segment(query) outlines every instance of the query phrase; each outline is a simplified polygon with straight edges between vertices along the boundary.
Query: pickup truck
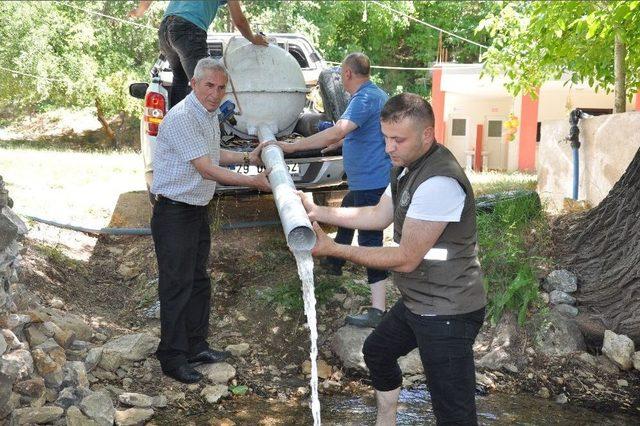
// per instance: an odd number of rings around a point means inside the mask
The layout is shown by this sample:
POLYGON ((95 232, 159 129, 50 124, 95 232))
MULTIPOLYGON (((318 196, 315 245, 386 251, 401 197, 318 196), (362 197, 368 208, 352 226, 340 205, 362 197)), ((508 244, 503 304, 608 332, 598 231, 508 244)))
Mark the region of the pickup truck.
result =
MULTIPOLYGON (((335 121, 346 107, 348 96, 342 87, 337 69, 328 68, 325 62, 317 51, 304 36, 295 34, 273 34, 268 37, 270 43, 276 44, 291 54, 299 65, 308 88, 320 96, 308 97, 307 104, 298 121, 293 135, 308 136, 318 131, 318 122, 323 121, 335 121), (322 112, 318 106, 320 97, 323 105, 322 112)), ((150 71, 151 83, 134 83, 130 85, 129 90, 131 96, 144 100, 144 108, 140 128, 141 150, 144 162, 146 184, 149 191, 153 177, 153 154, 159 125, 170 107, 168 94, 172 81, 172 72, 167 62, 161 54, 150 71)), ((285 159, 296 187, 307 190, 322 189, 334 189, 342 186, 346 180, 343 167, 341 151, 321 154, 319 149, 286 155, 285 159)), ((222 57, 229 40, 239 35, 231 33, 209 33, 207 40, 210 57, 222 57)), ((227 149, 247 151, 256 146, 257 141, 239 139, 225 131, 225 126, 221 124, 222 136, 221 147, 227 149)), ((217 186, 216 194, 224 194, 251 191, 247 188, 228 186, 217 186)), ((246 174, 257 174, 261 170, 254 166, 231 166, 236 172, 246 174)))

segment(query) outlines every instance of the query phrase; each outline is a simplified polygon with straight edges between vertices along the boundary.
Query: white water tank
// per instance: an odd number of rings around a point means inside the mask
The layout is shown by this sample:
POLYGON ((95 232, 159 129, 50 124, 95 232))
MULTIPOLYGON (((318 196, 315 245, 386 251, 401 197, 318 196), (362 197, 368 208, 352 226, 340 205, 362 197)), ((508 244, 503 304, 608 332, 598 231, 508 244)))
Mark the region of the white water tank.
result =
POLYGON ((292 132, 304 107, 308 90, 300 67, 294 57, 282 48, 272 44, 266 47, 253 45, 242 37, 235 37, 230 40, 225 51, 223 61, 229 73, 230 79, 225 100, 229 100, 236 105, 236 125, 225 124, 231 132, 242 138, 253 139, 257 137, 259 128, 261 134, 270 133, 277 137, 288 135, 292 132))

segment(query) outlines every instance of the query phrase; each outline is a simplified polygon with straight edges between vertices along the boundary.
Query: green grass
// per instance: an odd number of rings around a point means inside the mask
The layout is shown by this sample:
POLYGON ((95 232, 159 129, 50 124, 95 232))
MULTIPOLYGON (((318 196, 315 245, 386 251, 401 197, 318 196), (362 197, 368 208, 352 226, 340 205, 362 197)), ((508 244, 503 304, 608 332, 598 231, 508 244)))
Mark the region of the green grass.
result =
POLYGON ((521 326, 526 321, 530 307, 539 302, 537 270, 546 260, 536 252, 536 243, 547 235, 547 222, 537 197, 523 197, 497 203, 493 211, 486 213, 479 213, 477 218, 480 259, 484 274, 484 278, 489 300, 488 309, 488 316, 492 323, 497 323, 505 310, 516 312, 521 326))
MULTIPOLYGON (((274 286, 261 293, 261 297, 267 304, 280 305, 289 311, 294 312, 303 310, 304 304, 302 297, 302 285, 298 277, 296 276, 284 280, 278 283, 274 286)), ((327 303, 338 289, 342 287, 342 279, 335 277, 315 276, 315 293, 317 305, 323 305, 327 303)))

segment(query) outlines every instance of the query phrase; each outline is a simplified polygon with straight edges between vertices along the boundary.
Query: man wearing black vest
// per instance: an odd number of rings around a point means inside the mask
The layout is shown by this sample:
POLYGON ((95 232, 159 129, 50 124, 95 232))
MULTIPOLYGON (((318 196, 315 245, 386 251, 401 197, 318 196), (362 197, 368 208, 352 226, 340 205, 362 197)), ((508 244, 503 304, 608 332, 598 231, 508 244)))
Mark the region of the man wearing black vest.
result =
POLYGON ((438 424, 477 425, 475 401, 475 369, 472 346, 484 319, 486 299, 477 252, 475 205, 472 187, 464 172, 449 150, 435 141, 433 111, 429 103, 416 94, 403 93, 388 100, 381 113, 382 131, 385 137, 386 150, 393 164, 389 186, 376 207, 336 208, 316 206, 308 194, 300 195, 311 220, 356 229, 383 229, 394 223, 394 247, 361 247, 335 244, 314 221, 318 241, 313 250, 314 256, 335 256, 372 268, 393 270, 393 281, 400 290, 401 298, 383 318, 364 343, 363 352, 377 398, 377 425, 395 425, 397 403, 402 377, 397 360, 418 346, 429 387, 433 408, 438 424))

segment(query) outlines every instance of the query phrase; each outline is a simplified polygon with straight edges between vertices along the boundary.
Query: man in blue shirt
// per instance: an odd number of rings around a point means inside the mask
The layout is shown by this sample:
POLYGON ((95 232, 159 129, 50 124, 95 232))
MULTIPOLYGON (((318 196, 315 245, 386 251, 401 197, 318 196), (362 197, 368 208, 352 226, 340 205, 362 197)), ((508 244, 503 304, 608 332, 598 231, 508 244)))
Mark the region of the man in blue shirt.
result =
MULTIPOLYGON (((182 100, 190 91, 188 84, 192 78, 195 66, 200 59, 209 55, 206 41, 208 28, 214 19, 219 7, 228 4, 229 12, 234 24, 245 38, 254 44, 267 46, 268 42, 263 34, 253 34, 249 24, 242 11, 240 1, 234 0, 171 0, 165 11, 158 33, 160 50, 169 63, 173 72, 173 79, 169 102, 171 108, 182 100)), ((128 13, 130 17, 141 17, 149 7, 153 0, 141 0, 137 8, 128 13)))
MULTIPOLYGON (((342 207, 360 207, 377 205, 389 182, 391 163, 389 156, 385 152, 385 145, 380 123, 380 113, 389 96, 370 80, 370 63, 368 57, 361 53, 351 53, 343 61, 341 67, 342 82, 346 91, 352 95, 345 111, 334 126, 306 138, 290 143, 282 142, 278 143, 285 153, 324 148, 323 152, 342 146, 344 168, 347 176, 349 190, 342 202, 342 207)), ((350 315, 345 319, 348 324, 364 327, 374 327, 380 322, 386 307, 386 298, 385 287, 388 271, 368 268, 367 273, 371 291, 371 307, 361 315, 350 315)), ((383 232, 379 230, 358 230, 358 245, 369 247, 382 247, 383 232)), ((335 242, 348 245, 352 243, 354 229, 338 228, 335 242)), ((328 268, 331 274, 340 275, 344 260, 328 258, 328 268)))

